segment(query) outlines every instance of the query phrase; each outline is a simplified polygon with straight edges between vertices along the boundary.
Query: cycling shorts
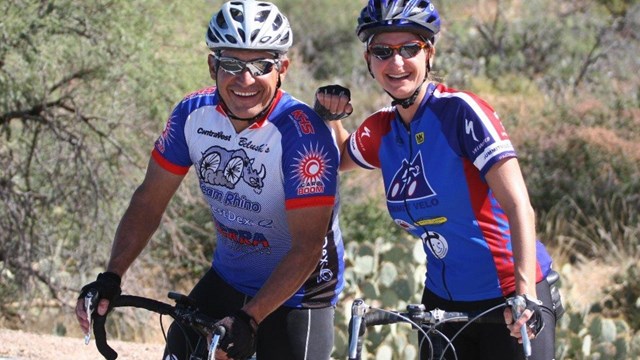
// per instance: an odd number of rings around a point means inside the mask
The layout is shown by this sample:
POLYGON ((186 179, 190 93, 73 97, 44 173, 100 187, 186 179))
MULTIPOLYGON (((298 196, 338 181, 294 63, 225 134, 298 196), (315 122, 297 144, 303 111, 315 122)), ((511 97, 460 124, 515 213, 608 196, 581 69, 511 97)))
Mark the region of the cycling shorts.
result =
MULTIPOLYGON (((257 336, 257 349, 256 356, 257 360, 330 360, 334 339, 334 314, 336 309, 332 306, 323 308, 313 309, 282 307, 278 308, 260 323, 257 336)), ((195 286, 189 295, 197 304, 200 309, 213 318, 221 319, 243 306, 250 298, 234 289, 223 281, 211 268, 195 286)), ((170 359, 185 360, 189 359, 190 349, 194 349, 199 338, 195 332, 180 328, 173 323, 168 332, 167 345, 163 359, 170 359), (174 355, 172 359, 168 354, 174 355)))

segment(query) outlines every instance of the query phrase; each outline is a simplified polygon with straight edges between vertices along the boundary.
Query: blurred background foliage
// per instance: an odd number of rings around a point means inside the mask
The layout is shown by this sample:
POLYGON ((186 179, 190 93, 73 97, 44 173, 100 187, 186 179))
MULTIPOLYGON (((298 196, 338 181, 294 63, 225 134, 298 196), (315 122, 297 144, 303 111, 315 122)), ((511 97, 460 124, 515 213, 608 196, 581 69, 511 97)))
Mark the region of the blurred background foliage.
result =
MULTIPOLYGON (((187 93, 210 84, 203 35, 211 12, 223 1, 174 2, 163 0, 130 1, 116 0, 79 1, 4 0, 0 4, 0 200, 0 326, 80 336, 71 311, 79 288, 104 268, 118 219, 143 175, 152 145, 174 104, 187 93)), ((640 257, 640 57, 640 2, 636 0, 464 0, 435 2, 445 22, 436 48, 435 79, 478 94, 496 108, 516 145, 537 217, 539 237, 548 245, 563 276, 561 285, 568 311, 558 326, 558 359, 630 359, 640 354, 640 287, 638 269, 640 257)), ((352 299, 363 297, 378 307, 401 308, 419 300, 425 268, 420 243, 407 236, 389 220, 381 200, 382 189, 378 172, 357 171, 342 175, 342 225, 345 237, 348 283, 337 311, 335 356, 344 359, 347 323, 352 299)), ((351 88, 355 110, 344 125, 353 130, 364 116, 389 102, 369 75, 362 59, 363 48, 354 35, 355 20, 365 1, 324 0, 320 1, 274 0, 288 16, 294 30, 293 64, 283 87, 300 99, 311 103, 317 86, 336 82, 351 88)), ((159 231, 124 279, 124 291, 164 299, 168 290, 187 291, 208 265, 215 244, 208 211, 201 200, 195 179, 190 176, 170 205, 159 231)), ((366 343, 371 358, 415 359, 416 341, 410 329, 396 325, 370 331, 366 343)), ((140 341, 162 341, 156 321, 143 327, 150 315, 134 312, 115 315, 110 330, 119 338, 140 341)))

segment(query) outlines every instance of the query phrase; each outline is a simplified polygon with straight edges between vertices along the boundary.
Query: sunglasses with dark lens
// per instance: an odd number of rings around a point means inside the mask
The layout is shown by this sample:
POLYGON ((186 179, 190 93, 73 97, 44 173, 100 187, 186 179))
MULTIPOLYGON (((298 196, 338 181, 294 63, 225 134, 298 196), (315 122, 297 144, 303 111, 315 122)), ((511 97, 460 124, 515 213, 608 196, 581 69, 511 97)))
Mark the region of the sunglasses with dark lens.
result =
POLYGON ((368 47, 368 51, 374 56, 381 60, 386 60, 393 56, 395 51, 399 53, 402 58, 407 59, 413 58, 415 56, 423 49, 428 47, 428 44, 421 42, 412 42, 399 45, 373 44, 368 47))
POLYGON ((275 65, 279 65, 279 59, 260 59, 249 61, 243 61, 235 58, 218 56, 214 54, 220 68, 231 75, 237 75, 242 73, 246 68, 250 72, 252 76, 261 76, 270 73, 275 65))

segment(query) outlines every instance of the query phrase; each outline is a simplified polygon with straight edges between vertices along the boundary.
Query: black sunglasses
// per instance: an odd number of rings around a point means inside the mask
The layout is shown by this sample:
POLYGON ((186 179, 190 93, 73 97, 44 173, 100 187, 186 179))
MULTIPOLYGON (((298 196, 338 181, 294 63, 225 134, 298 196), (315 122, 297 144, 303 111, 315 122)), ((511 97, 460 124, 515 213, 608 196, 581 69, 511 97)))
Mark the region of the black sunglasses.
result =
POLYGON ((274 66, 279 66, 281 60, 277 59, 260 59, 248 61, 244 61, 231 57, 224 57, 214 54, 214 56, 217 61, 220 68, 229 74, 236 75, 241 74, 246 68, 250 72, 252 76, 261 76, 269 73, 273 70, 274 66))
POLYGON ((398 52, 399 55, 405 59, 409 59, 415 56, 423 49, 428 47, 429 45, 423 42, 412 42, 399 45, 373 44, 368 47, 368 51, 374 56, 381 60, 386 60, 393 56, 394 52, 398 52))

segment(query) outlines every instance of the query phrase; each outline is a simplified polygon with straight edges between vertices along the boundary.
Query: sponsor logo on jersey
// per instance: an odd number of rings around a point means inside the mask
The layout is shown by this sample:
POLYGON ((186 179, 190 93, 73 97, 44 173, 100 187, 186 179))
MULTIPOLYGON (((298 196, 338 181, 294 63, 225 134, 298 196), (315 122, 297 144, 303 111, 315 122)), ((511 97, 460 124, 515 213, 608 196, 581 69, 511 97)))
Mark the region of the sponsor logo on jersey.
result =
POLYGON ((317 283, 326 282, 330 281, 333 277, 333 273, 331 269, 327 268, 329 265, 329 259, 327 247, 328 243, 328 240, 325 236, 323 247, 322 254, 319 265, 320 265, 319 273, 316 279, 317 283))
POLYGON ((270 248, 269 242, 263 234, 258 232, 252 232, 244 230, 240 230, 229 227, 222 224, 216 221, 216 228, 219 234, 223 237, 227 239, 236 244, 253 247, 270 248))
POLYGON ((298 130, 301 135, 306 135, 316 133, 312 123, 310 122, 307 114, 302 110, 296 110, 291 113, 290 117, 294 122, 298 130))
POLYGON ((324 151, 324 148, 320 149, 316 146, 310 145, 310 149, 305 146, 301 152, 297 152, 299 156, 294 159, 293 168, 293 175, 298 182, 297 189, 297 195, 319 194, 325 192, 325 186, 324 181, 328 179, 327 176, 330 166, 327 160, 327 152, 324 151))
POLYGON ((439 225, 444 223, 448 221, 446 217, 435 217, 437 218, 422 219, 417 221, 416 224, 420 226, 435 225, 439 225))
POLYGON ((158 139, 156 141, 156 147, 162 154, 166 150, 166 146, 170 141, 172 137, 173 129, 173 116, 171 116, 166 123, 165 127, 162 133, 158 139))
POLYGON ((399 226, 405 230, 409 231, 411 230, 415 230, 416 228, 416 227, 409 223, 401 219, 394 219, 394 222, 399 226))
POLYGON ((473 122, 465 118, 465 132, 467 135, 471 135, 473 139, 475 142, 479 142, 475 134, 473 122))
POLYGON ((437 195, 431 187, 424 173, 424 167, 421 152, 419 152, 410 163, 406 158, 402 160, 400 167, 396 172, 387 190, 387 198, 389 202, 399 202, 407 200, 418 200, 437 195))
POLYGON ((203 135, 218 139, 221 139, 226 141, 230 141, 231 139, 231 135, 227 135, 223 133, 225 132, 219 131, 215 131, 201 128, 197 128, 197 133, 203 135))
POLYGON ((261 212, 261 206, 258 202, 254 202, 250 200, 244 196, 232 191, 225 192, 220 190, 216 188, 210 187, 205 184, 201 183, 200 188, 203 194, 210 199, 218 202, 228 207, 233 207, 241 209, 258 213, 261 212))
POLYGON ((259 152, 264 153, 269 153, 270 150, 267 144, 253 144, 253 142, 245 137, 241 137, 239 140, 238 145, 244 148, 245 148, 259 152))
POLYGON ((211 211, 215 214, 222 217, 231 222, 237 223, 241 225, 246 226, 268 228, 268 229, 273 228, 273 219, 250 219, 241 215, 236 214, 235 212, 229 209, 225 209, 213 206, 211 206, 211 211))
POLYGON ((429 249, 434 256, 439 259, 443 259, 447 255, 448 251, 448 243, 444 237, 440 234, 432 231, 428 231, 420 235, 424 246, 429 249))
POLYGON ((254 164, 254 158, 249 158, 247 154, 243 149, 233 150, 228 150, 218 146, 212 146, 203 153, 198 165, 198 174, 201 182, 212 185, 223 186, 230 189, 234 189, 239 180, 241 179, 254 190, 255 193, 260 194, 264 185, 263 179, 266 177, 266 168, 263 163, 258 169, 254 164))

